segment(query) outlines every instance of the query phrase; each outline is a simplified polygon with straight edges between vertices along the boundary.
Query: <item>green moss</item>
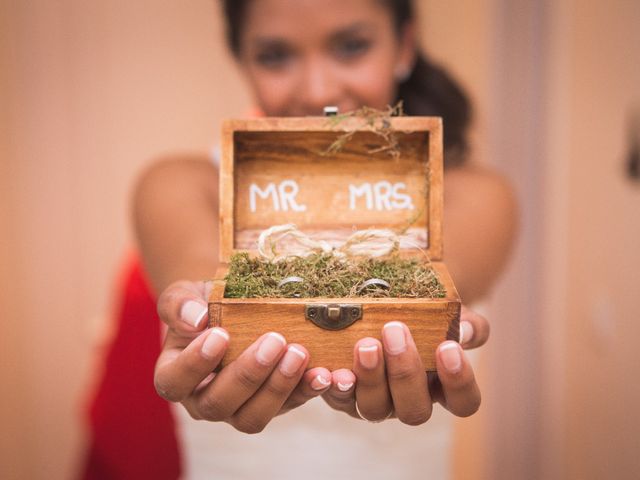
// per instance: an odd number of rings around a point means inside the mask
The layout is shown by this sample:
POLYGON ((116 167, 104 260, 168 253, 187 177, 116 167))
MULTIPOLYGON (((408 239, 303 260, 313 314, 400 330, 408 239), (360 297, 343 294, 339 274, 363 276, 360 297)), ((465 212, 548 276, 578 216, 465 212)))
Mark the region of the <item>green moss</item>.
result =
POLYGON ((229 273, 226 278, 225 298, 294 297, 310 298, 317 297, 358 297, 441 298, 445 296, 445 290, 431 266, 412 259, 405 259, 395 256, 383 259, 343 260, 331 255, 313 255, 304 258, 296 257, 275 263, 252 258, 246 252, 232 256, 229 273), (392 287, 387 289, 371 286, 359 292, 359 286, 371 277, 386 280, 392 287), (278 288, 279 281, 289 276, 297 276, 305 279, 305 283, 290 283, 278 288))

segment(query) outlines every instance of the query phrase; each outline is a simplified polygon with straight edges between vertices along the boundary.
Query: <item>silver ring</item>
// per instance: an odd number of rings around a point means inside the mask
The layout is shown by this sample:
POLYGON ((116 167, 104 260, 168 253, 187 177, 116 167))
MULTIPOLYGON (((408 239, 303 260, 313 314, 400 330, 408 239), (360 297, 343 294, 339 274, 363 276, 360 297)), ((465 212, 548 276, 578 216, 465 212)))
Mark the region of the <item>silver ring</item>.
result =
POLYGON ((370 286, 374 285, 377 287, 387 289, 387 290, 391 288, 391 285, 386 281, 382 279, 376 278, 371 278, 362 283, 358 288, 358 292, 360 292, 366 288, 370 286))
POLYGON ((304 283, 305 281, 302 277, 294 276, 290 276, 281 280, 278 284, 278 288, 280 288, 287 284, 292 283, 304 283))
POLYGON ((354 401, 355 405, 355 408, 356 412, 360 419, 364 420, 370 423, 380 423, 388 419, 393 415, 394 411, 393 407, 386 417, 382 419, 378 420, 370 420, 363 416, 359 409, 357 401, 358 400, 354 401))

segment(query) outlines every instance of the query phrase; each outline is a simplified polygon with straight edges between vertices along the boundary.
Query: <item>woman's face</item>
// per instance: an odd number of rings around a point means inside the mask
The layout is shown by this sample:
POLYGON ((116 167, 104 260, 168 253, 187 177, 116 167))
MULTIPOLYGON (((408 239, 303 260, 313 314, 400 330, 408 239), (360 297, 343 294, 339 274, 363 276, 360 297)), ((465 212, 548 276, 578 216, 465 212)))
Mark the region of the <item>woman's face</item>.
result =
POLYGON ((324 106, 336 105, 342 113, 365 105, 381 109, 393 102, 396 94, 396 78, 411 67, 415 52, 412 32, 409 28, 399 37, 395 28, 391 11, 378 0, 253 0, 248 4, 240 37, 239 61, 253 89, 258 104, 267 116, 295 116, 320 115, 324 106))

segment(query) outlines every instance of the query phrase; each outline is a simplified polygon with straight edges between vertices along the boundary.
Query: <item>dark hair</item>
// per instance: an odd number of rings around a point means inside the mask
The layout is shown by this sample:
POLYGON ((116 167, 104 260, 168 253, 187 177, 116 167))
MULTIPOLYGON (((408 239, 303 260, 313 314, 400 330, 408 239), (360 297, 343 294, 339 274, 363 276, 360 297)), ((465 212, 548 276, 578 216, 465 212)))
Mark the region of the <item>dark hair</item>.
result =
MULTIPOLYGON (((424 53, 418 52, 415 64, 408 78, 398 85, 397 100, 402 100, 405 113, 409 115, 430 115, 443 117, 445 160, 446 166, 452 166, 464 162, 468 149, 467 135, 472 115, 471 104, 465 92, 446 70, 430 61, 424 53)), ((240 49, 240 33, 248 0, 222 0, 226 22, 226 33, 229 47, 237 57, 240 49)), ((399 35, 408 22, 414 20, 414 10, 411 0, 381 0, 392 12, 396 29, 399 35)))

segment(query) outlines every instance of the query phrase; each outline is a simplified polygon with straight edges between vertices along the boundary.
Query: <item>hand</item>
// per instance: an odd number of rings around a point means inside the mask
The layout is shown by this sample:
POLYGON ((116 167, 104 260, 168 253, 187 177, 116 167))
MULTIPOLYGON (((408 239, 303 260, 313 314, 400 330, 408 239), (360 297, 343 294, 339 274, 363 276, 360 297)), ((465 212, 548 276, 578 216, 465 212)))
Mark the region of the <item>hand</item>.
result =
POLYGON ((475 413, 479 407, 481 397, 471 366, 464 353, 463 348, 471 349, 483 345, 489 337, 489 323, 481 316, 463 307, 461 317, 462 346, 452 340, 441 343, 436 352, 436 362, 437 374, 432 373, 426 374, 409 329, 402 322, 390 322, 385 325, 382 332, 383 343, 373 338, 363 338, 355 344, 353 370, 342 369, 332 372, 332 387, 322 396, 331 407, 345 412, 354 417, 372 421, 381 421, 391 417, 396 417, 405 424, 414 425, 425 423, 431 416, 433 402, 437 401, 454 415, 464 417, 475 413))
POLYGON ((166 338, 156 365, 154 380, 157 393, 167 400, 182 403, 193 418, 214 421, 225 421, 244 433, 257 433, 263 430, 273 417, 298 406, 326 391, 331 386, 331 373, 325 368, 314 368, 304 372, 309 359, 309 352, 300 344, 288 344, 283 336, 275 332, 266 333, 250 346, 234 361, 217 373, 213 373, 223 357, 230 339, 228 333, 222 328, 207 328, 207 300, 211 287, 209 283, 181 281, 171 285, 161 295, 157 304, 160 317, 168 326, 166 338))

